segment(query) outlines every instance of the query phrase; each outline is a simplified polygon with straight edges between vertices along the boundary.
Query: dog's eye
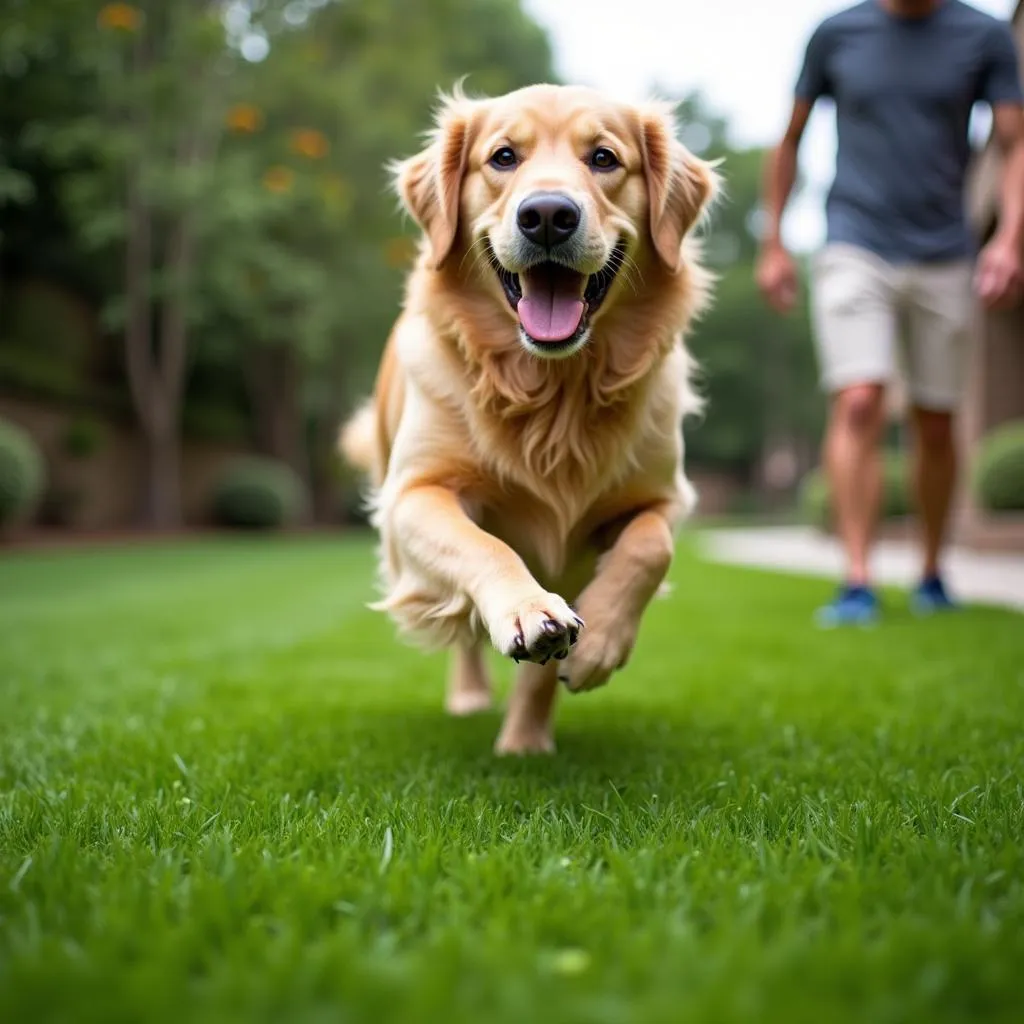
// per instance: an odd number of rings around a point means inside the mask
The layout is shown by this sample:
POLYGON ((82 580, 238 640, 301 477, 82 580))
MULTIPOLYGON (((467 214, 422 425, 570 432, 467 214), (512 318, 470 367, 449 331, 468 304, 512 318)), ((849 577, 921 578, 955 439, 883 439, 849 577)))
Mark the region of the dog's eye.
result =
POLYGON ((598 147, 591 155, 590 160, 590 164, 593 169, 601 171, 607 171, 615 169, 619 166, 619 162, 613 151, 605 147, 598 147))
POLYGON ((518 162, 516 154, 512 148, 507 146, 497 149, 491 156, 489 162, 491 166, 499 170, 506 170, 514 168, 518 162))

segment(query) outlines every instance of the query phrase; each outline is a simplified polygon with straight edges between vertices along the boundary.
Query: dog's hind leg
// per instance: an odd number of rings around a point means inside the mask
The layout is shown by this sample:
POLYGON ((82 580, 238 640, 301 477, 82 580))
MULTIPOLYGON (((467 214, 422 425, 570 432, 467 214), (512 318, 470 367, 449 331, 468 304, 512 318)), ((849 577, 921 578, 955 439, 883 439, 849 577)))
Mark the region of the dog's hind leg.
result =
POLYGON ((483 643, 474 641, 460 643, 452 649, 448 683, 445 705, 448 712, 456 716, 466 716, 489 710, 493 703, 491 683, 484 657, 483 643))

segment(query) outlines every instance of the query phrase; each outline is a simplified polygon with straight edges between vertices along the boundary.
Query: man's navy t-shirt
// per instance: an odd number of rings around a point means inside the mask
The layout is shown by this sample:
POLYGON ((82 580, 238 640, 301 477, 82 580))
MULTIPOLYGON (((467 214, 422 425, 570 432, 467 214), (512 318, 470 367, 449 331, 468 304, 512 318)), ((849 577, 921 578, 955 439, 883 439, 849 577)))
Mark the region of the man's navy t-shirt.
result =
POLYGON ((966 218, 964 188, 970 153, 968 125, 974 103, 1021 103, 1022 97, 1014 40, 1009 25, 957 0, 943 0, 931 14, 914 18, 892 15, 879 0, 866 0, 825 20, 811 36, 796 90, 797 97, 812 102, 825 95, 835 100, 838 138, 835 178, 827 200, 828 241, 855 244, 893 263, 952 260, 971 256, 974 246, 966 218))

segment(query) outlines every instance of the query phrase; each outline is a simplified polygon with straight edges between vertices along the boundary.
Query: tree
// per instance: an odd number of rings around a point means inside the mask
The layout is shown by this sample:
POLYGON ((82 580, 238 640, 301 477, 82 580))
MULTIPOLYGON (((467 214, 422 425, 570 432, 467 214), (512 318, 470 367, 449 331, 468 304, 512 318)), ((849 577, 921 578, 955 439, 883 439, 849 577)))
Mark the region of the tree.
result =
POLYGON ((138 4, 109 3, 96 10, 57 1, 23 7, 21 27, 26 31, 47 14, 71 76, 86 81, 91 105, 85 110, 73 106, 52 119, 31 124, 26 138, 53 165, 61 168, 62 203, 72 217, 80 243, 102 260, 118 252, 120 267, 105 309, 106 320, 121 330, 126 371, 133 407, 147 444, 146 518, 152 526, 173 527, 181 516, 178 490, 180 414, 187 362, 191 280, 203 204, 213 190, 224 87, 234 62, 219 20, 219 5, 205 0, 142 0, 138 4))

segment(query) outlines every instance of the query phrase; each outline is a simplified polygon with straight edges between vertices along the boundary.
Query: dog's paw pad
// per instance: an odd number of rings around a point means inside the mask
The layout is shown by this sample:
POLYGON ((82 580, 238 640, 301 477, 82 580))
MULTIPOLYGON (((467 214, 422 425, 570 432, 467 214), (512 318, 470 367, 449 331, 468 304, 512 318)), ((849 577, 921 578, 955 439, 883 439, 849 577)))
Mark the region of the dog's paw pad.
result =
POLYGON ((545 664, 552 658, 563 661, 578 639, 582 621, 558 595, 541 593, 536 598, 521 602, 491 625, 492 638, 497 649, 517 662, 526 661, 545 664))

